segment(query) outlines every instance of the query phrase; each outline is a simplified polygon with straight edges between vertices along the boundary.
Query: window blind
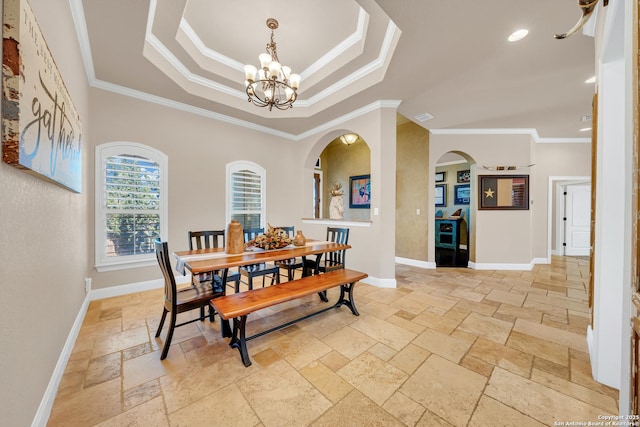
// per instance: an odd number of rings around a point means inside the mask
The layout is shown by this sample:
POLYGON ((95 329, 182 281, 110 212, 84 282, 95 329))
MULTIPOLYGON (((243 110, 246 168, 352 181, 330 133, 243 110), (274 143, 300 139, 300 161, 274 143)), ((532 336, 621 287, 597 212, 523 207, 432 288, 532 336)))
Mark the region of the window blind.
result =
POLYGON ((128 155, 119 155, 106 158, 106 186, 105 190, 106 202, 106 257, 123 256, 154 253, 154 241, 160 234, 160 168, 159 164, 143 157, 128 155))
POLYGON ((243 228, 259 228, 261 223, 261 216, 263 199, 262 190, 262 177, 257 173, 247 170, 241 170, 232 173, 231 178, 231 189, 232 193, 231 204, 231 219, 236 219, 242 224, 243 228))

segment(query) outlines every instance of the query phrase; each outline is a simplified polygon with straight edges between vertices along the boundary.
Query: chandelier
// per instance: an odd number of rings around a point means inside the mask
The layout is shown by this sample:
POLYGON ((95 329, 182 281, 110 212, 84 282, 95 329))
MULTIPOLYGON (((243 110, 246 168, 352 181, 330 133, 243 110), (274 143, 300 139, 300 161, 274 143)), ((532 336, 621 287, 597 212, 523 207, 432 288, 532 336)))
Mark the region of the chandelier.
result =
POLYGON ((246 92, 248 96, 248 101, 260 107, 268 107, 270 111, 275 107, 281 110, 292 108, 293 104, 297 98, 297 91, 299 87, 301 77, 297 74, 292 74, 290 67, 282 65, 278 59, 274 37, 274 30, 278 28, 278 21, 273 18, 269 18, 266 22, 267 27, 271 30, 270 42, 266 46, 266 52, 259 55, 260 68, 259 69, 252 65, 244 65, 246 92))

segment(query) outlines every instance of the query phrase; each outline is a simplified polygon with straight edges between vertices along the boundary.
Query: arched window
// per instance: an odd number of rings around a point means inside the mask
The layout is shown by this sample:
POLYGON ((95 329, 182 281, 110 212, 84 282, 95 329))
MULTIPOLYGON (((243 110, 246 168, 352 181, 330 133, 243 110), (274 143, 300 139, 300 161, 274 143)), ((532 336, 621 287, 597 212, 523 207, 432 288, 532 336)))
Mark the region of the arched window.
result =
POLYGON ((145 145, 128 142, 114 142, 96 146, 95 213, 95 238, 96 268, 101 271, 154 265, 156 263, 154 251, 154 240, 159 237, 166 241, 167 207, 167 156, 161 152, 145 145))
POLYGON ((227 164, 226 170, 227 190, 227 202, 226 209, 227 223, 234 219, 238 220, 244 228, 255 228, 259 227, 264 228, 265 223, 266 201, 265 191, 266 185, 266 173, 265 169, 254 163, 246 161, 238 161, 227 164))

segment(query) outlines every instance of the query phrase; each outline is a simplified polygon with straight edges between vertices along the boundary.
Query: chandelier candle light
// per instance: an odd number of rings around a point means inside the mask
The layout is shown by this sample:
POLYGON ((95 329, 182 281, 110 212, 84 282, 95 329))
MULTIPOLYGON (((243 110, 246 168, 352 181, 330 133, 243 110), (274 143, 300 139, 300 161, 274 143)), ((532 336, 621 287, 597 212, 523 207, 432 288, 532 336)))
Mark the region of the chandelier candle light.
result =
POLYGON ((248 96, 248 101, 260 107, 269 107, 270 112, 274 106, 281 110, 292 108, 293 104, 297 98, 297 92, 301 79, 300 75, 291 73, 291 68, 287 66, 283 66, 278 59, 274 37, 274 30, 278 28, 278 21, 272 17, 266 20, 267 27, 271 30, 270 42, 266 46, 266 52, 259 55, 260 68, 259 69, 252 65, 244 65, 246 92, 248 96))

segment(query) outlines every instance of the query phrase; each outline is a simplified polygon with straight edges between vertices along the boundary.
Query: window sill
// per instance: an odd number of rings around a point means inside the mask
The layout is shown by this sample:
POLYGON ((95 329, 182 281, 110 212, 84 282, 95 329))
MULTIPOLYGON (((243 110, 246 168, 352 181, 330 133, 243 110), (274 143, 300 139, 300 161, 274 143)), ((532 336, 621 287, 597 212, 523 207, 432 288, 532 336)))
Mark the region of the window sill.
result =
POLYGON ((303 218, 302 221, 305 224, 313 224, 335 226, 340 226, 363 227, 371 227, 372 221, 368 220, 338 220, 334 219, 314 218, 303 218))
POLYGON ((135 268, 148 267, 157 265, 157 261, 154 259, 148 259, 146 260, 141 260, 123 261, 111 263, 100 264, 96 264, 95 267, 98 272, 104 272, 120 270, 135 268))

